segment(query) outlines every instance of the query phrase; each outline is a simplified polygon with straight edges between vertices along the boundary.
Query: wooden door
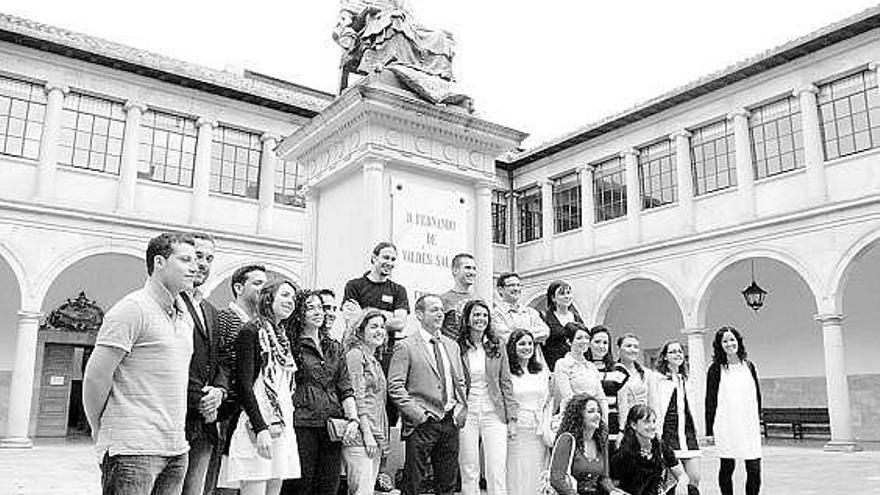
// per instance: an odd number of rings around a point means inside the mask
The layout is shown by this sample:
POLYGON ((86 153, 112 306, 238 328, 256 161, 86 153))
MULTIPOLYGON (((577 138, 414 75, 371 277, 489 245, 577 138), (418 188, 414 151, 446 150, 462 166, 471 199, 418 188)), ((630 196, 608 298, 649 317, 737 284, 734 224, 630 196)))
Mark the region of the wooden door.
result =
POLYGON ((51 344, 46 344, 41 375, 40 399, 38 409, 36 435, 40 437, 63 437, 67 436, 71 384, 75 347, 71 345, 51 344))

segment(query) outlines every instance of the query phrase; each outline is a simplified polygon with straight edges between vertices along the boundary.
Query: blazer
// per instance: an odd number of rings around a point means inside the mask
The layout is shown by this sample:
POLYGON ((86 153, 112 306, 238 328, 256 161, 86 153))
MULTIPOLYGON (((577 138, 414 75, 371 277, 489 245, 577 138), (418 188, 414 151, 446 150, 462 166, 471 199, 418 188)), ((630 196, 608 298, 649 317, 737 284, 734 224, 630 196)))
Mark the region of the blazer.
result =
MULTIPOLYGON (((495 358, 485 355, 485 370, 489 395, 491 401, 502 420, 506 423, 510 421, 517 421, 519 407, 513 396, 513 387, 508 359, 504 341, 500 345, 500 356, 495 358)), ((466 351, 462 350, 461 358, 464 375, 466 397, 470 398, 471 381, 470 366, 466 351)))
MULTIPOLYGON (((400 341, 396 344, 390 363, 388 375, 388 394, 393 403, 398 407, 403 420, 402 437, 408 437, 416 427, 426 421, 426 411, 440 417, 444 417, 444 401, 439 380, 440 376, 434 364, 433 351, 425 342, 420 333, 416 332, 400 341)), ((467 411, 467 401, 459 347, 456 342, 441 334, 440 338, 451 364, 452 379, 454 396, 458 403, 455 409, 454 421, 459 428, 463 427, 467 411)))
MULTIPOLYGON (((710 366, 707 373, 707 379, 705 403, 705 424, 707 436, 714 436, 714 422, 717 409, 718 399, 718 391, 721 375, 721 365, 713 362, 710 366)), ((744 362, 748 367, 753 378, 755 386, 759 421, 761 417, 762 405, 760 386, 755 367, 751 361, 745 360, 744 362)))
POLYGON ((193 321, 193 352, 190 360, 187 401, 186 436, 189 440, 206 435, 213 441, 217 441, 217 435, 216 428, 208 426, 199 412, 199 403, 203 395, 202 388, 207 385, 222 388, 229 392, 229 382, 226 373, 220 363, 219 355, 220 347, 220 338, 218 327, 217 309, 209 302, 203 299, 197 309, 189 294, 182 293, 181 297, 193 321), (205 322, 204 326, 197 313, 199 309, 203 312, 205 322))

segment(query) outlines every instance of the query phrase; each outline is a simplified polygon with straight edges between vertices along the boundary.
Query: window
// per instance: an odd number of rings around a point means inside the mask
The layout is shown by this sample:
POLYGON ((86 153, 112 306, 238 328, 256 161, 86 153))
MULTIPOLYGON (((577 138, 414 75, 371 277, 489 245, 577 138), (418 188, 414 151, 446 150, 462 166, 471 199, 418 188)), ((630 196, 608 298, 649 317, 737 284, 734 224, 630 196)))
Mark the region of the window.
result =
POLYGON ((541 188, 537 186, 533 186, 520 192, 518 200, 519 226, 519 242, 524 243, 541 238, 543 234, 542 229, 542 197, 541 188))
POLYGON ((506 191, 502 191, 492 190, 492 201, 491 205, 493 241, 494 243, 503 244, 507 244, 507 213, 508 207, 506 191))
POLYGON ((302 190, 305 185, 305 177, 304 168, 299 166, 298 162, 288 161, 281 161, 276 169, 275 192, 275 202, 281 204, 301 207, 305 207, 305 197, 302 193, 302 190))
POLYGON ((218 126, 214 131, 212 154, 210 186, 210 191, 236 196, 258 199, 259 187, 259 172, 261 157, 261 143, 259 134, 244 131, 222 126, 218 126))
POLYGON ((749 120, 753 159, 754 175, 756 179, 767 177, 804 167, 804 152, 800 109, 798 99, 794 97, 789 97, 760 107, 752 110, 749 120))
POLYGON ((695 195, 700 195, 730 187, 736 185, 735 152, 735 144, 732 126, 727 119, 693 130, 690 141, 691 162, 695 195))
POLYGON ((0 154, 26 158, 35 160, 39 158, 40 141, 42 134, 46 103, 45 91, 41 86, 0 76, 0 154))
POLYGON ((581 190, 578 172, 573 172, 562 177, 553 180, 553 203, 555 232, 560 233, 579 228, 581 225, 581 190))
POLYGON ((676 157, 672 140, 667 139, 639 149, 638 162, 638 171, 640 183, 642 204, 642 209, 648 209, 674 203, 677 199, 676 157))
POLYGON ((834 159, 867 150, 880 145, 880 97, 877 86, 875 71, 868 70, 819 86, 818 101, 826 160, 834 159))
POLYGON ((627 212, 627 196, 624 160, 620 157, 616 157, 594 165, 593 178, 595 217, 597 223, 625 216, 627 212))
POLYGON ((64 165, 114 174, 119 174, 121 162, 123 139, 125 124, 125 112, 122 103, 71 92, 65 99, 62 114, 61 132, 59 144, 59 163, 64 165))
POLYGON ((197 138, 196 120, 153 110, 148 110, 143 116, 139 139, 139 151, 138 176, 158 182, 192 187, 197 138))

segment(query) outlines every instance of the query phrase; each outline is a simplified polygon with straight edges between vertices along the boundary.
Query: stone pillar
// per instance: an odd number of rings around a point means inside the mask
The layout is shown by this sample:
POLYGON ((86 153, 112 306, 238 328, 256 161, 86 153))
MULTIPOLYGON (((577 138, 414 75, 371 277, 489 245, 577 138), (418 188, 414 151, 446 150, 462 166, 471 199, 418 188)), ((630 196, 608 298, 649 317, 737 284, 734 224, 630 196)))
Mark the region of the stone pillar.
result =
POLYGON ((303 191, 305 198, 305 206, 307 215, 307 219, 303 239, 303 259, 302 282, 304 287, 317 287, 317 257, 318 221, 320 204, 318 192, 314 187, 308 187, 303 191))
POLYGON ((193 191, 191 207, 191 223, 198 225, 204 224, 206 220, 210 185, 211 158, 213 139, 213 130, 216 122, 203 117, 197 120, 198 131, 195 161, 193 176, 193 191))
POLYGON ((488 181, 479 181, 475 187, 476 204, 475 213, 475 224, 474 255, 478 266, 475 294, 484 301, 492 301, 492 291, 493 255, 491 206, 492 196, 492 183, 488 181))
POLYGON ((553 252, 552 243, 555 223, 554 220, 553 194, 553 180, 546 178, 538 181, 541 188, 542 208, 542 235, 543 257, 544 261, 551 262, 553 259, 553 252))
POLYGON ((38 172, 35 193, 35 198, 39 200, 49 200, 54 198, 55 190, 55 180, 58 158, 58 152, 64 97, 69 91, 69 87, 49 81, 45 86, 47 98, 46 111, 44 120, 43 133, 40 143, 38 172))
POLYGON ((125 105, 126 117, 123 143, 122 160, 117 195, 116 212, 124 214, 128 214, 134 211, 138 168, 139 133, 143 114, 148 109, 145 104, 130 99, 125 105))
POLYGON ((633 148, 625 151, 620 155, 623 157, 625 165, 625 175, 627 191, 627 215, 630 234, 630 239, 633 245, 641 243, 641 191, 639 182, 638 165, 638 150, 633 148))
POLYGON ((825 445, 824 449, 830 451, 853 451, 862 450, 855 443, 852 436, 850 398, 847 378, 842 326, 844 315, 840 314, 818 314, 814 318, 821 323, 823 334, 823 341, 825 364, 826 384, 831 431, 831 440, 825 445))
POLYGON ((386 217, 385 212, 385 188, 384 175, 385 165, 383 161, 376 159, 369 159, 363 164, 364 208, 368 212, 366 216, 368 220, 365 231, 366 235, 366 246, 370 249, 379 242, 388 240, 387 235, 387 229, 383 222, 386 217))
POLYGON ((741 221, 748 221, 756 217, 756 211, 754 185, 754 175, 752 151, 750 140, 750 135, 748 122, 749 112, 743 108, 727 115, 733 126, 735 147, 735 160, 738 196, 738 205, 741 221))
POLYGON ((275 184, 276 180, 276 170, 278 166, 278 159, 275 150, 279 137, 275 135, 266 133, 261 136, 262 148, 259 177, 259 210, 257 226, 257 233, 260 235, 267 235, 271 234, 273 228, 275 184))
POLYGON ((593 180, 593 167, 588 165, 583 167, 579 170, 579 176, 581 188, 581 219, 583 238, 583 244, 587 253, 592 254, 595 250, 595 232, 594 228, 595 222, 595 216, 593 180))
POLYGON ((684 233, 693 233, 695 221, 694 214, 693 199, 695 195, 694 183, 691 174, 690 140, 691 134, 688 130, 681 130, 674 133, 670 136, 674 141, 674 147, 676 154, 676 167, 679 195, 679 206, 681 213, 681 220, 684 233))
POLYGON ((808 197, 811 204, 821 204, 826 200, 827 196, 826 174, 824 164, 824 155, 821 137, 817 98, 818 88, 812 84, 798 90, 802 123, 805 164, 808 187, 808 197))
POLYGON ((28 438, 34 381, 39 322, 41 316, 39 312, 22 310, 18 312, 19 319, 15 353, 10 387, 6 437, 0 440, 0 448, 28 448, 32 447, 32 441, 28 438))
POLYGON ((705 427, 704 408, 707 366, 705 347, 705 340, 706 328, 683 328, 682 333, 687 337, 687 347, 689 371, 689 381, 691 382, 693 395, 690 399, 690 406, 698 436, 705 436, 705 427))

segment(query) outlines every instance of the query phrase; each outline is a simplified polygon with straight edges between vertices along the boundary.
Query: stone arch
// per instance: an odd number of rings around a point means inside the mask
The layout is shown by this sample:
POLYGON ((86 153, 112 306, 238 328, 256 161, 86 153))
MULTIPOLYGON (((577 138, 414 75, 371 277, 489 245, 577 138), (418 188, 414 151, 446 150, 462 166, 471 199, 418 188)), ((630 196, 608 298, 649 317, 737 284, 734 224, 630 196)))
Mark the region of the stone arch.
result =
MULTIPOLYGON (((27 277, 27 274, 19 258, 13 250, 4 243, 0 242, 0 262, 5 262, 10 269, 15 279, 18 289, 20 299, 20 303, 22 307, 28 306, 30 302, 30 282, 27 277)), ((34 310, 40 306, 34 306, 34 310)))
MULTIPOLYGON (((124 244, 95 243, 84 246, 80 246, 59 255, 39 277, 34 294, 34 300, 38 307, 42 307, 46 296, 53 283, 64 271, 85 259, 93 256, 105 254, 115 254, 135 257, 143 260, 145 256, 145 247, 139 243, 130 245, 124 244)), ((144 264, 144 273, 147 268, 144 264)))
POLYGON ((880 241, 880 229, 876 229, 862 236, 858 239, 842 254, 828 280, 828 294, 830 298, 829 302, 832 306, 828 308, 824 308, 820 307, 820 312, 827 313, 837 313, 842 311, 843 295, 847 280, 851 272, 851 269, 873 245, 880 241))
POLYGON ((590 325, 598 324, 605 320, 606 314, 612 301, 619 292, 622 286, 627 282, 635 280, 647 280, 657 283, 669 293, 675 301, 683 319, 686 318, 687 310, 686 300, 677 285, 670 281, 663 275, 655 271, 643 269, 628 271, 616 277, 610 282, 604 286, 603 290, 599 292, 600 296, 593 312, 590 313, 590 319, 586 321, 590 325))
POLYGON ((289 279, 300 286, 302 282, 301 274, 296 272, 288 266, 276 262, 253 259, 246 259, 240 261, 234 262, 213 273, 202 289, 206 297, 210 296, 218 286, 232 276, 239 267, 250 264, 259 264, 265 266, 267 270, 278 273, 289 279))
POLYGON ((694 324, 698 327, 705 327, 706 311, 712 294, 713 284, 719 275, 728 267, 739 261, 756 258, 766 258, 779 262, 794 271, 808 287, 814 300, 817 310, 821 310, 822 285, 818 276, 807 265, 797 258, 783 251, 772 248, 764 247, 739 251, 727 256, 716 262, 703 278, 697 288, 693 313, 695 320, 694 324))

